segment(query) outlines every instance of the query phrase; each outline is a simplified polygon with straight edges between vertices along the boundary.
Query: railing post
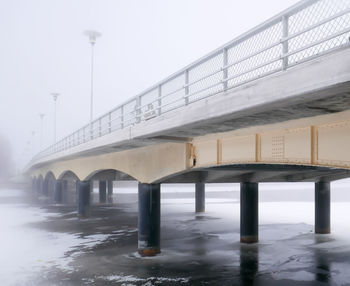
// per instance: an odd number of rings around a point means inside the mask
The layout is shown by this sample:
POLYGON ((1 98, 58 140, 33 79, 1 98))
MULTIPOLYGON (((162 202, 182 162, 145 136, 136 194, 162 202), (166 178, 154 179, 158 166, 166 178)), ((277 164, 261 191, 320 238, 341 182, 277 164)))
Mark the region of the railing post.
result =
POLYGON ((188 87, 189 81, 189 73, 188 69, 186 69, 185 74, 185 105, 188 105, 189 101, 189 96, 188 98, 189 92, 189 85, 188 87))
POLYGON ((121 105, 120 110, 121 110, 121 114, 120 118, 121 122, 121 129, 125 128, 124 127, 124 105, 121 105))
POLYGON ((102 129, 101 122, 102 120, 100 116, 99 121, 99 137, 101 137, 102 133, 102 129))
POLYGON ((135 113, 135 115, 136 118, 135 119, 136 123, 140 123, 141 121, 141 112, 140 108, 141 104, 141 97, 139 96, 136 97, 135 113))
POLYGON ((112 126, 111 117, 111 112, 109 112, 108 115, 108 130, 110 134, 111 132, 112 127, 111 129, 112 126))
POLYGON ((228 70, 226 66, 227 66, 228 62, 228 53, 227 48, 224 48, 223 51, 223 90, 226 91, 228 86, 227 78, 228 76, 228 70))
POLYGON ((282 43, 282 66, 283 70, 286 70, 288 66, 288 57, 285 55, 287 55, 289 51, 288 44, 288 40, 285 39, 289 36, 289 24, 288 15, 287 17, 286 15, 282 17, 282 27, 283 31, 282 38, 283 42, 282 43))
POLYGON ((158 115, 161 115, 162 98, 162 89, 160 84, 158 87, 158 115))

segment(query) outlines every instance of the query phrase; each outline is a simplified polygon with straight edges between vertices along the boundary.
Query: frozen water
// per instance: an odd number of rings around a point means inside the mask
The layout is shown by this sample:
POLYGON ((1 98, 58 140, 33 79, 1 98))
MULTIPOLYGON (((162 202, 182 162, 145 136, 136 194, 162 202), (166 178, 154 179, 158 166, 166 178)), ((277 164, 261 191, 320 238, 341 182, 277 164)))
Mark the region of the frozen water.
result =
MULTIPOLYGON (((117 204, 109 207, 96 206, 92 208, 92 218, 80 221, 76 218, 75 207, 63 206, 49 207, 19 203, 1 203, 0 208, 0 223, 2 227, 0 242, 0 269, 1 285, 181 285, 222 285, 243 284, 257 281, 259 285, 301 285, 330 283, 332 285, 350 285, 350 221, 348 217, 350 202, 337 200, 332 203, 332 235, 315 235, 313 231, 314 215, 313 184, 262 184, 260 189, 259 220, 259 244, 243 245, 239 243, 239 225, 240 219, 239 196, 236 185, 222 186, 220 192, 209 190, 216 185, 210 185, 207 189, 206 212, 202 214, 194 214, 194 197, 188 197, 186 193, 193 192, 193 185, 165 186, 162 202, 162 253, 156 257, 146 258, 139 256, 137 252, 137 206, 132 198, 132 203, 118 204, 118 189, 114 190, 117 204), (302 196, 288 196, 290 192, 302 194, 302 196), (282 196, 283 200, 276 202, 274 196, 282 196), (234 186, 232 192, 224 189, 234 186), (177 193, 176 198, 167 195, 177 193), (222 192, 227 192, 227 196, 223 196, 222 192)), ((2 198, 21 197, 22 191, 0 190, 0 203, 2 198)), ((334 183, 332 193, 336 193, 338 197, 347 192, 346 183, 334 183)))

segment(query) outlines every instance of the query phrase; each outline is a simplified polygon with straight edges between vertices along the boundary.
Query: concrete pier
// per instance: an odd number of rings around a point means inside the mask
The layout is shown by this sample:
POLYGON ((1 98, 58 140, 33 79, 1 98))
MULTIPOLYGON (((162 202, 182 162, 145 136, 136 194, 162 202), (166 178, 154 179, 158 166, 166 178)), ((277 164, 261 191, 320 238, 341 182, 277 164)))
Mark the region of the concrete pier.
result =
POLYGON ((316 182, 315 185, 315 233, 320 234, 329 234, 330 232, 330 182, 316 182))
POLYGON ((107 183, 107 199, 108 203, 113 203, 113 182, 112 180, 108 180, 107 183))
POLYGON ((78 201, 78 214, 79 218, 87 218, 90 214, 90 181, 77 181, 76 185, 77 189, 78 201))
POLYGON ((160 253, 160 184, 145 184, 139 183, 138 188, 138 249, 139 253, 143 256, 153 256, 160 253))
POLYGON ((33 194, 35 194, 37 190, 36 189, 36 178, 33 178, 31 181, 31 190, 33 194))
POLYGON ((99 181, 99 203, 106 203, 107 199, 107 195, 105 194, 107 194, 106 187, 107 189, 106 181, 102 180, 104 181, 99 181))
POLYGON ((241 183, 240 188, 240 241, 244 243, 253 243, 258 242, 258 183, 244 182, 246 183, 241 183))
POLYGON ((56 180, 55 184, 54 193, 54 203, 58 204, 63 202, 63 181, 61 180, 56 180))
POLYGON ((48 180, 44 179, 42 183, 42 192, 41 194, 47 197, 49 196, 49 184, 48 180))
POLYGON ((40 177, 37 181, 37 191, 39 196, 42 196, 44 192, 43 179, 40 179, 40 177))
POLYGON ((198 213, 205 212, 205 183, 200 182, 195 184, 195 212, 198 213))

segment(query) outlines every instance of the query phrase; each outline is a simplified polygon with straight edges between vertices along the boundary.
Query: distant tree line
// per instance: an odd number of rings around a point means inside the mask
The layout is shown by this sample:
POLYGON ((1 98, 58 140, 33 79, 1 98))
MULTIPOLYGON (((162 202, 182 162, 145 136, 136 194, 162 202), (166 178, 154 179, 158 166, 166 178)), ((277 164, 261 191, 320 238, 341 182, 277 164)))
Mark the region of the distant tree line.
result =
POLYGON ((11 148, 10 144, 7 139, 0 135, 0 180, 4 181, 5 180, 9 179, 13 171, 13 165, 11 148))

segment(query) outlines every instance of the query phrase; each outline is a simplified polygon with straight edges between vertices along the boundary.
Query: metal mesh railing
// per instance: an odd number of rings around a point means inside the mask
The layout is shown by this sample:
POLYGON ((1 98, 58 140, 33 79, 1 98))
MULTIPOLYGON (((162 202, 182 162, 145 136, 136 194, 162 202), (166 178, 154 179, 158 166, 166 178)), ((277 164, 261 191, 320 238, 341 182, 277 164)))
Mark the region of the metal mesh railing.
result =
POLYGON ((180 108, 199 100, 228 90, 268 75, 285 70, 291 67, 336 49, 349 46, 350 36, 350 0, 307 0, 301 2, 241 36, 171 76, 104 115, 64 138, 40 153, 33 158, 29 165, 34 164, 36 160, 57 152, 63 151, 118 130, 149 120, 172 110, 180 108))

